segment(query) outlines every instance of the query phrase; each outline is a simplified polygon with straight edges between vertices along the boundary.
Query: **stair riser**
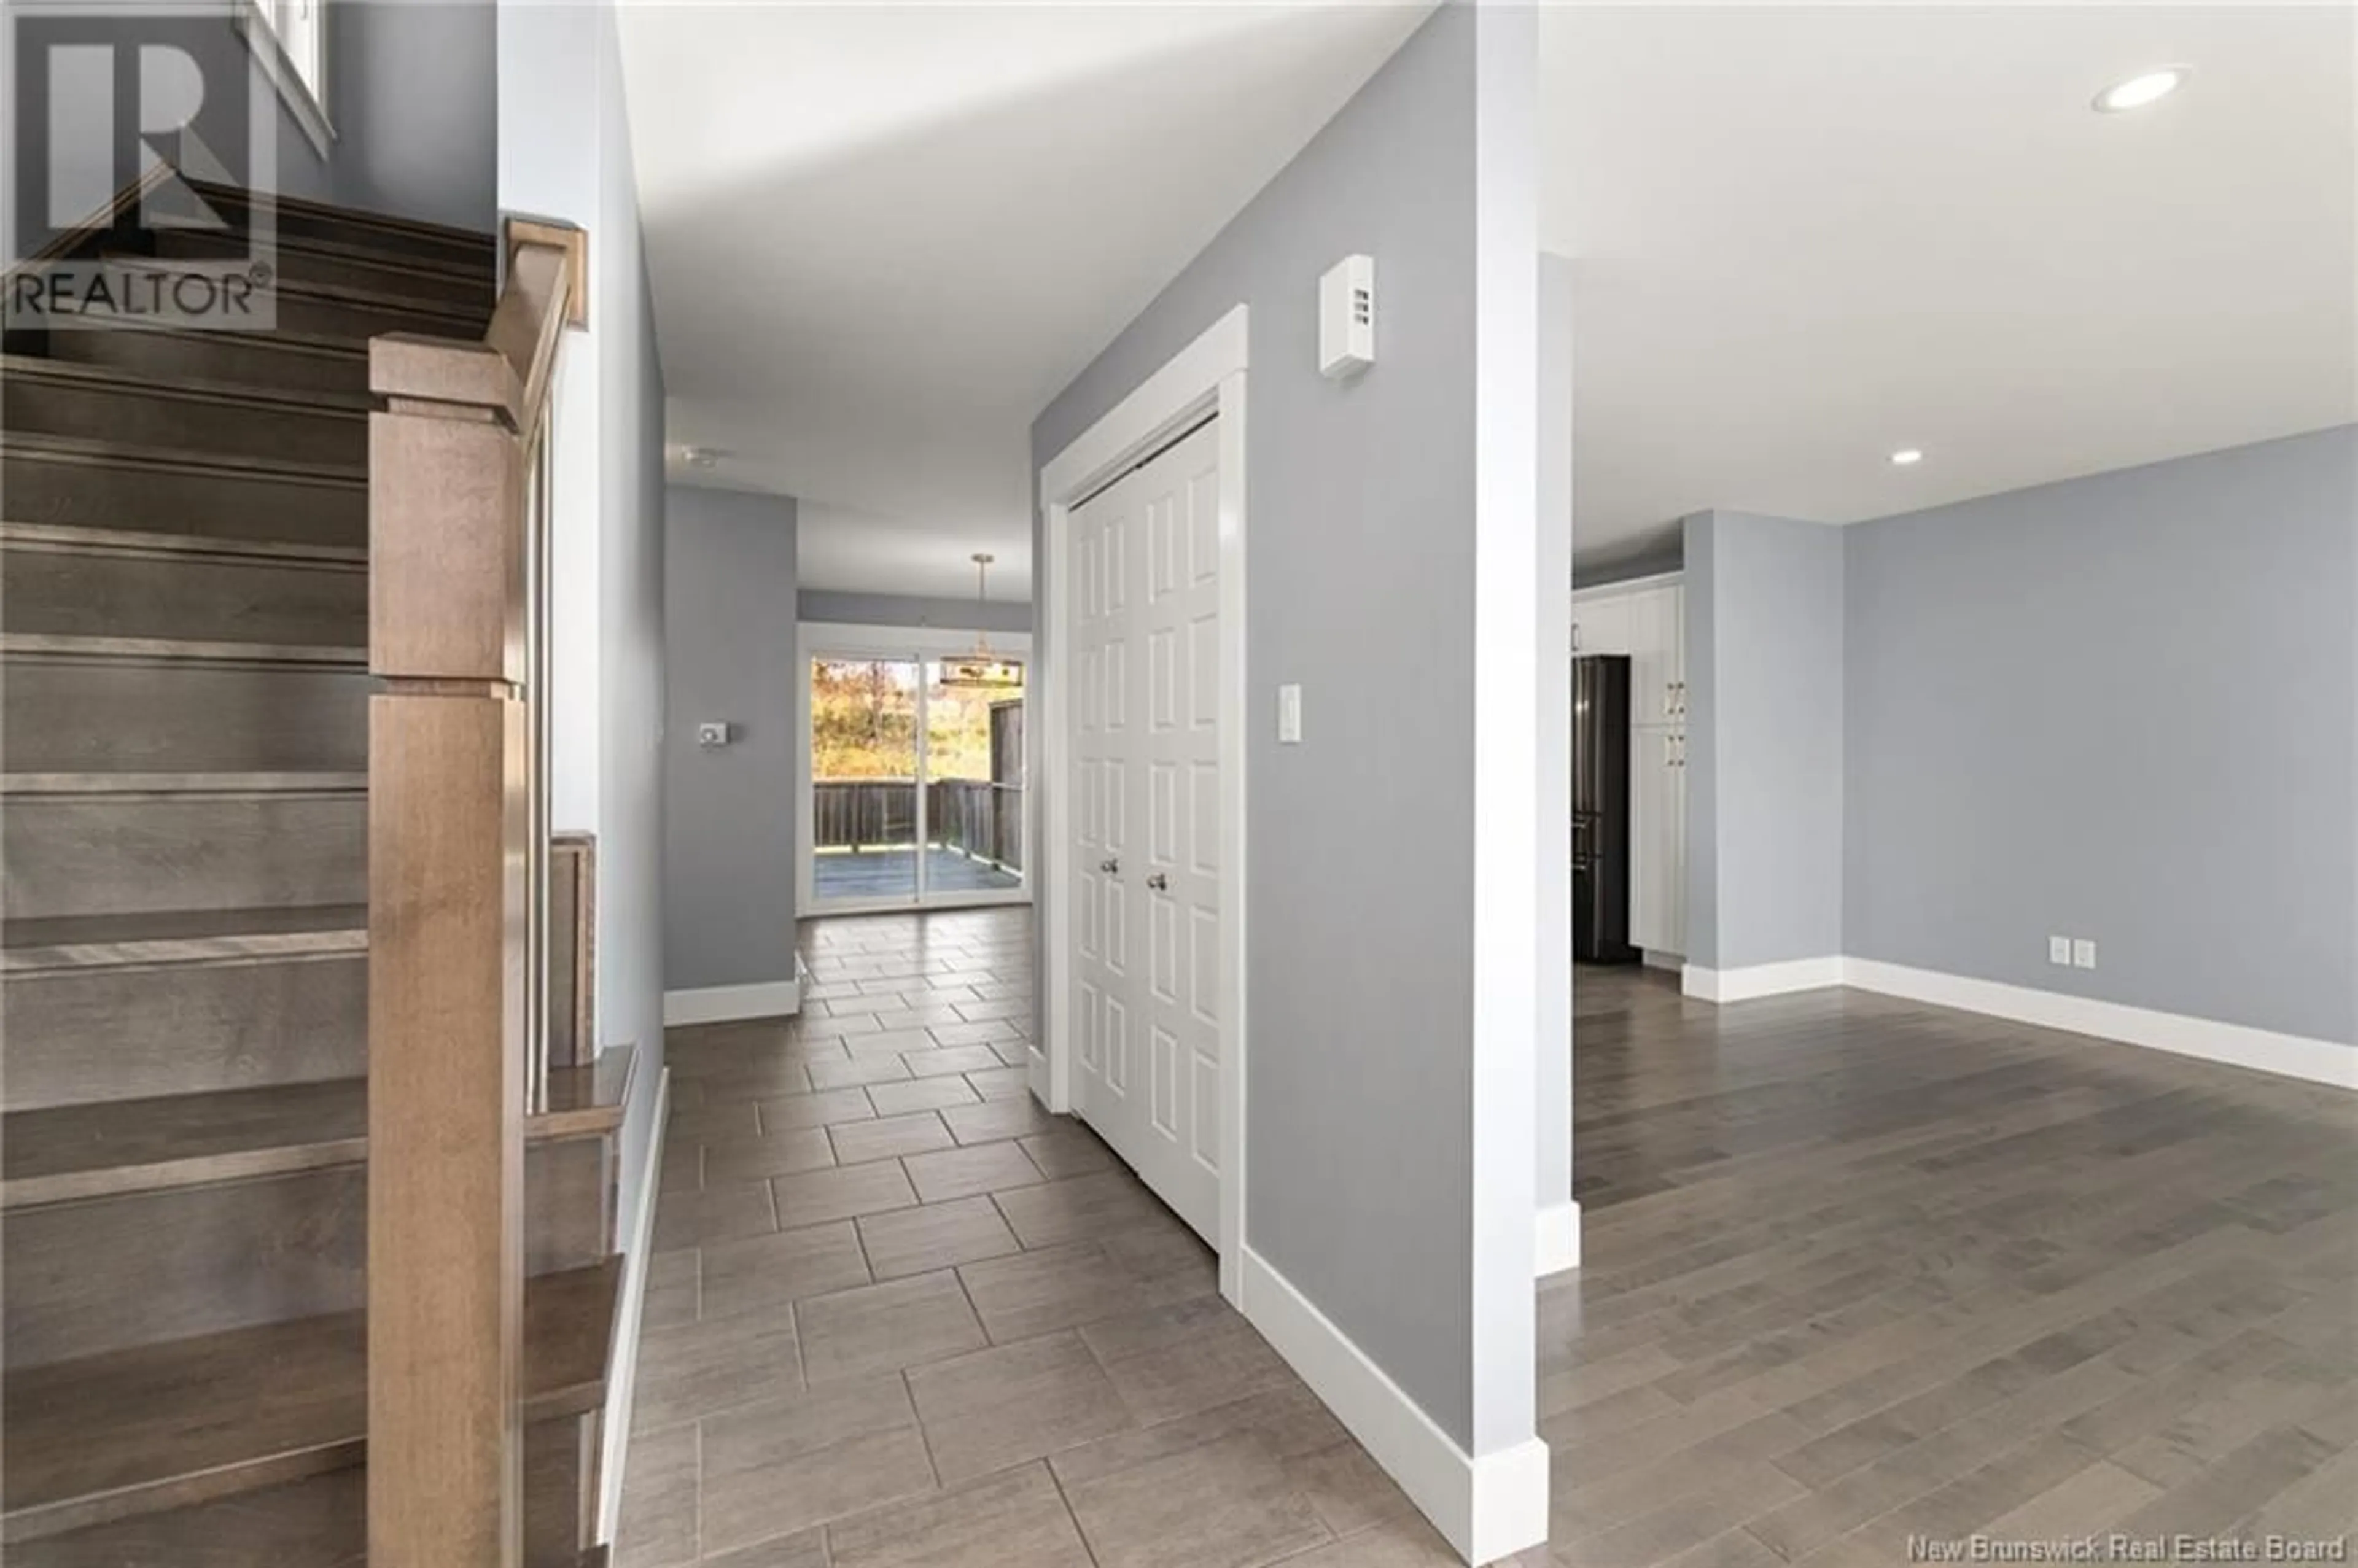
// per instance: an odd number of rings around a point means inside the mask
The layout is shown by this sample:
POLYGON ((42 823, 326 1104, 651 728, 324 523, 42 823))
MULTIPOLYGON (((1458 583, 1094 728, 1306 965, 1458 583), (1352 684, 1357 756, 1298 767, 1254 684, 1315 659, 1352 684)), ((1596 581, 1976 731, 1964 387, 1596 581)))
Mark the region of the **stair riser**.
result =
MULTIPOLYGON (((411 257, 475 266, 488 266, 493 249, 477 235, 465 237, 403 225, 378 226, 332 212, 312 211, 280 202, 275 207, 273 221, 278 232, 290 239, 324 241, 352 248, 374 251, 395 258, 411 257)), ((233 200, 217 201, 225 211, 237 205, 233 200)))
POLYGON ((168 796, 27 797, 12 800, 0 819, 0 849, 8 869, 0 901, 9 919, 365 903, 368 892, 367 800, 363 794, 304 796, 280 795, 196 798, 168 796))
MULTIPOLYGON (((280 247, 276 255, 276 275, 286 282, 364 289, 430 300, 464 309, 489 312, 494 300, 490 268, 471 269, 464 275, 445 270, 430 258, 401 258, 375 249, 366 254, 320 253, 280 247)), ((157 254, 168 257, 209 258, 243 254, 239 242, 200 231, 161 230, 155 234, 157 254)))
MULTIPOLYGON (((439 308, 432 300, 341 298, 307 290, 291 282, 267 294, 260 290, 223 323, 228 330, 280 331, 362 340, 384 332, 406 331, 469 338, 479 337, 491 307, 439 308)), ((171 264, 114 254, 103 265, 123 276, 119 286, 135 299, 163 291, 172 277, 171 264)))
POLYGON ((12 633, 330 646, 365 644, 368 627, 368 589, 365 572, 348 566, 290 564, 260 557, 194 557, 173 553, 121 553, 12 542, 0 546, 0 622, 12 633))
POLYGON ((0 709, 9 743, 8 768, 20 773, 181 772, 366 772, 368 676, 364 671, 17 656, 9 660, 0 709))
POLYGON ((48 337, 50 358, 99 365, 164 378, 207 379, 283 390, 365 393, 369 387, 365 355, 314 352, 274 344, 265 337, 228 333, 167 333, 132 329, 52 331, 48 337))
POLYGON ((579 1552, 592 1541, 596 1527, 599 1416, 596 1412, 535 1422, 526 1428, 524 1456, 525 1568, 554 1568, 578 1563, 579 1552))
POLYGON ((33 1366, 149 1343, 357 1307, 364 1296, 366 1206, 364 1172, 353 1167, 10 1212, 2 1236, 8 1287, 5 1307, 7 1366, 33 1366))
POLYGON ((364 956, 353 955, 129 969, 92 968, 12 977, 0 988, 7 1041, 5 1104, 10 1110, 358 1076, 366 1072, 367 968, 364 956))
POLYGON ((0 485, 5 488, 11 522, 90 524, 165 533, 358 546, 367 545, 367 488, 362 484, 222 471, 76 460, 12 446, 5 453, 0 485))
POLYGON ((480 338, 490 311, 468 312, 455 316, 388 305, 367 304, 307 297, 283 292, 276 298, 275 330, 325 336, 363 339, 388 332, 411 332, 471 340, 480 338))
MULTIPOLYGON (((367 1213, 364 1171, 357 1164, 276 1176, 12 1210, 0 1235, 8 1287, 5 1306, 6 1365, 25 1367, 244 1326, 352 1309, 364 1305, 367 1213)), ((546 1195, 558 1168, 602 1159, 603 1140, 590 1139, 534 1147, 525 1152, 527 1271, 548 1272, 550 1212, 566 1206, 546 1195)))
POLYGON ((0 390, 5 407, 0 422, 11 430, 186 449, 210 453, 311 462, 363 463, 367 455, 366 417, 343 412, 171 395, 140 387, 107 386, 21 372, 10 374, 0 390))

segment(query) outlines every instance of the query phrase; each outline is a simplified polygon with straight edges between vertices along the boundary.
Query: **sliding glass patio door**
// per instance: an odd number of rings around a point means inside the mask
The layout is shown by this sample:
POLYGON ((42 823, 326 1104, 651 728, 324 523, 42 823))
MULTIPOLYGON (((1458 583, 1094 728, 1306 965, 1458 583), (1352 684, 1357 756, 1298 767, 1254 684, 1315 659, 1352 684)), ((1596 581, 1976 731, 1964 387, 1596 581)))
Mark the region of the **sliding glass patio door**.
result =
POLYGON ((815 910, 831 911, 1015 902, 1024 898, 1024 670, 1021 662, 817 654, 808 660, 810 784, 810 883, 815 910))

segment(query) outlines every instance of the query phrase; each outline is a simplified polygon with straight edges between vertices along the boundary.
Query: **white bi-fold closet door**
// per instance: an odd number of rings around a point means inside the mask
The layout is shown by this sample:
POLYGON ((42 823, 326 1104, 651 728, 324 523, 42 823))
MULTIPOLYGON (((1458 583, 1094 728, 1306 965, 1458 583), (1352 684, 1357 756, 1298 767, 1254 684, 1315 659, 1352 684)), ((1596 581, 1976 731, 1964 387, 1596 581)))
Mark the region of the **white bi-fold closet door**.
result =
POLYGON ((1070 538, 1076 683, 1072 719, 1072 1011, 1076 1038, 1075 1108, 1202 1238, 1217 1246, 1221 1025, 1217 1011, 1222 912, 1218 903, 1220 829, 1218 437, 1216 419, 1197 427, 1074 508, 1070 538))

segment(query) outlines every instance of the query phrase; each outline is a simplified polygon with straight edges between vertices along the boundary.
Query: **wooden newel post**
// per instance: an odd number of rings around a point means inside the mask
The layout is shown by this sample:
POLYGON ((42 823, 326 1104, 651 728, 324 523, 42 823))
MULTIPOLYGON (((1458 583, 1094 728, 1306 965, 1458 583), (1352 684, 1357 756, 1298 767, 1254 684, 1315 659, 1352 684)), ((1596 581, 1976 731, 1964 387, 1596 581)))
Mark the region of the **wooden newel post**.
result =
POLYGON ((382 686, 370 705, 369 1561, 373 1568, 518 1568, 523 1551, 521 1401, 530 758, 526 701, 528 460, 570 279, 565 252, 531 244, 514 253, 508 287, 483 344, 390 335, 372 342, 372 386, 383 403, 371 420, 371 665, 382 686))

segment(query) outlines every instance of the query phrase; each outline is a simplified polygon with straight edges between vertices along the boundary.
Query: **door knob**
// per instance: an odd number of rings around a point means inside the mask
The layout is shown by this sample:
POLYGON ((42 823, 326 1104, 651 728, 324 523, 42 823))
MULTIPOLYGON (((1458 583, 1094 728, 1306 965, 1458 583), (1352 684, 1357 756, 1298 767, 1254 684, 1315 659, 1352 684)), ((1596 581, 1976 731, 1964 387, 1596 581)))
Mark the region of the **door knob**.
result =
POLYGON ((1118 859, 1108 859, 1100 862, 1099 870, 1103 873, 1109 875, 1118 874, 1120 871, 1120 863, 1118 859))
POLYGON ((1168 887, 1167 878, 1165 874, 1158 872, 1148 877, 1146 886, 1156 891, 1167 891, 1168 887))

